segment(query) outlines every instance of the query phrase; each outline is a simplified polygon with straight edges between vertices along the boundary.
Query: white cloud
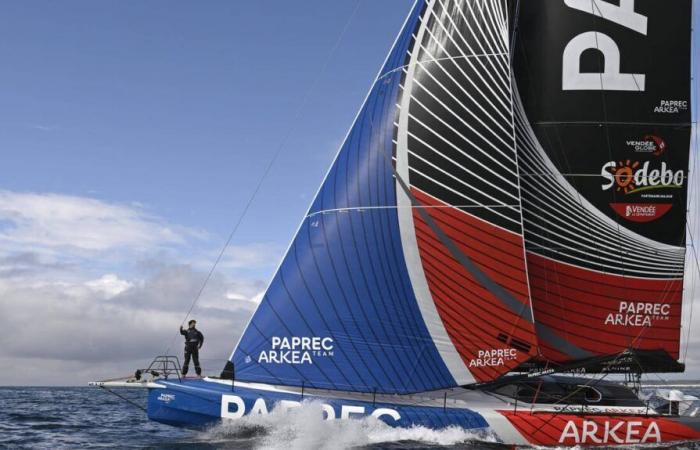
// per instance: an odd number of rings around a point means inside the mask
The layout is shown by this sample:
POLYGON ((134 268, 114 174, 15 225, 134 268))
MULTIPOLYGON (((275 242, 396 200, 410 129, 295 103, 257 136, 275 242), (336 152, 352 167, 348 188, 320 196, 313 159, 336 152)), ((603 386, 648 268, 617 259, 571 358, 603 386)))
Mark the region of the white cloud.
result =
MULTIPOLYGON (((201 288, 216 251, 210 248, 196 249, 212 242, 205 233, 171 223, 150 213, 139 203, 119 204, 86 197, 38 193, 20 193, 0 190, 0 315, 5 325, 0 338, 0 363, 12 370, 0 371, 0 384, 58 384, 83 385, 91 380, 128 374, 168 348, 170 352, 181 356, 182 348, 178 328, 201 288)), ((263 268, 275 263, 279 252, 274 245, 265 243, 230 247, 218 271, 213 274, 192 312, 206 337, 202 355, 205 369, 215 373, 223 366, 264 288, 264 283, 255 276, 231 276, 240 269, 263 268)))
MULTIPOLYGON (((182 348, 178 327, 201 284, 203 275, 185 266, 164 266, 148 278, 137 282, 130 282, 109 274, 86 283, 55 282, 42 285, 29 285, 23 281, 0 279, 0 314, 3 318, 4 330, 0 337, 4 365, 13 369, 0 372, 0 385, 17 384, 40 384, 83 385, 92 379, 101 379, 129 374, 169 347, 169 353, 181 356, 182 348)), ((202 358, 205 370, 213 374, 222 368, 255 305, 249 298, 228 299, 227 293, 234 289, 240 292, 258 292, 260 282, 228 279, 218 275, 212 279, 192 314, 205 336, 202 358)))
POLYGON ((99 278, 88 281, 84 284, 89 288, 98 293, 100 293, 107 297, 113 297, 125 291, 133 286, 133 283, 120 279, 116 274, 106 274, 99 278))
POLYGON ((65 251, 94 252, 128 248, 134 250, 140 250, 157 246, 183 244, 192 237, 202 237, 203 233, 183 227, 169 225, 163 220, 146 212, 142 207, 110 203, 90 198, 55 194, 21 193, 0 190, 0 244, 6 248, 26 250, 51 254, 65 251))

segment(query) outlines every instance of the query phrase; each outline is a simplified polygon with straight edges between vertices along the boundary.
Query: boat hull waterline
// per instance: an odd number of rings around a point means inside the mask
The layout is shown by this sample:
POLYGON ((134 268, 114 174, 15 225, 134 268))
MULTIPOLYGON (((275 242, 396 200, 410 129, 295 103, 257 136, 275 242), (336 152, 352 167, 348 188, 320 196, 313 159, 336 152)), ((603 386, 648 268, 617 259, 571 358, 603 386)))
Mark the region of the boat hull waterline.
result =
POLYGON ((280 408, 289 409, 301 406, 302 402, 319 402, 325 420, 354 419, 371 416, 393 427, 409 428, 417 425, 435 429, 458 427, 475 432, 475 436, 490 436, 505 444, 557 446, 564 445, 623 445, 669 443, 700 440, 700 418, 655 415, 644 409, 612 407, 582 410, 581 406, 574 406, 538 405, 534 408, 527 403, 513 404, 485 392, 469 390, 450 390, 447 399, 443 391, 410 396, 383 396, 325 391, 321 393, 314 391, 302 393, 300 389, 253 383, 236 382, 233 387, 231 381, 205 378, 194 380, 158 380, 157 387, 149 386, 148 415, 151 420, 175 426, 190 427, 205 427, 215 425, 223 420, 235 420, 243 417, 269 413, 280 408))

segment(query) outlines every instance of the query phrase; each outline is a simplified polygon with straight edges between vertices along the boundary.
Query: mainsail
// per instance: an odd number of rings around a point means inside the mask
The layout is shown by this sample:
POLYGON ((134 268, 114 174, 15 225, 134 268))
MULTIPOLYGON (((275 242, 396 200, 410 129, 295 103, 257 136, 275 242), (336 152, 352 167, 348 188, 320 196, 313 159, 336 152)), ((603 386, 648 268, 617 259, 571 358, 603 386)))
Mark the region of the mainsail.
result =
POLYGON ((538 334, 543 360, 565 363, 573 358, 553 347, 551 337, 568 342, 589 356, 617 354, 627 349, 661 353, 667 362, 651 367, 633 364, 633 370, 680 370, 678 363, 684 266, 688 162, 691 136, 690 114, 691 0, 622 0, 616 3, 598 0, 529 0, 516 3, 519 9, 513 58, 517 89, 515 114, 529 280, 536 323, 549 329, 553 336, 538 334))
POLYGON ((236 379, 289 385, 381 393, 410 393, 492 380, 538 355, 525 259, 514 122, 507 7, 506 0, 421 0, 416 3, 279 268, 232 355, 236 379))

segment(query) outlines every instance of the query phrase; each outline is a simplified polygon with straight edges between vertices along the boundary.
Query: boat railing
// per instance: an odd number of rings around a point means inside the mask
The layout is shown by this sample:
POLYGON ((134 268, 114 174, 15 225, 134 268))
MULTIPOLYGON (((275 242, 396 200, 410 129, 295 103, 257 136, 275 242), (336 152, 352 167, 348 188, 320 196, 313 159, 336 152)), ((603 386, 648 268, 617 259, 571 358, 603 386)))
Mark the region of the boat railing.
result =
POLYGON ((138 380, 144 376, 149 375, 154 378, 159 378, 168 379, 173 376, 177 377, 178 381, 182 381, 181 378, 182 367, 178 357, 173 355, 157 355, 145 369, 137 369, 134 375, 134 377, 138 380))

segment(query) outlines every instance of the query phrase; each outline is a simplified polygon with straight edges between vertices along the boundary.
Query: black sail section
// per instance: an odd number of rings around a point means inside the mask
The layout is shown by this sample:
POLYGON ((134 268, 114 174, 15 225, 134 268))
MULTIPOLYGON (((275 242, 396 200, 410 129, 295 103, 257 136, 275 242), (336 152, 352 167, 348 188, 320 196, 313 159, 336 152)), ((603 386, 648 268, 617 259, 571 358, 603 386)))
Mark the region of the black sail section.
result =
POLYGON ((597 0, 527 0, 510 4, 518 14, 512 28, 517 29, 512 57, 516 83, 516 134, 521 183, 525 240, 535 322, 553 333, 539 338, 546 359, 563 362, 571 358, 557 351, 551 342, 564 340, 594 355, 613 354, 628 349, 663 352, 671 359, 678 359, 684 262, 688 163, 691 132, 690 102, 691 0, 635 0, 612 2, 597 0))

